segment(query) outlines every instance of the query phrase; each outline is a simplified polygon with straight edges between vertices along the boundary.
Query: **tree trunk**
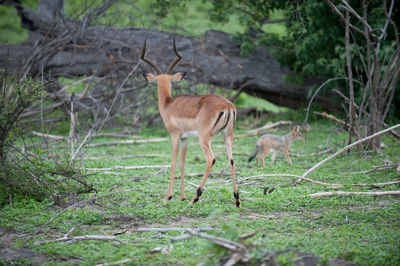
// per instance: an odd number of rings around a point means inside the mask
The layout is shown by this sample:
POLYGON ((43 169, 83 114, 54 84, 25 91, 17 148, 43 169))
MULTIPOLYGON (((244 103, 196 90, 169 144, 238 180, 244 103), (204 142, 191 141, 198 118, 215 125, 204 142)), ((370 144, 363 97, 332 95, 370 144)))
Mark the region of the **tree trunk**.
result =
MULTIPOLYGON (((0 64, 3 68, 6 64, 12 70, 22 69, 24 74, 35 76, 42 75, 42 69, 46 78, 55 80, 59 76, 76 77, 96 74, 97 76, 116 75, 125 75, 139 59, 144 39, 148 33, 147 45, 148 49, 147 56, 156 62, 161 70, 165 70, 175 56, 172 50, 172 33, 156 31, 140 28, 117 28, 105 26, 91 25, 88 20, 74 21, 65 17, 62 12, 63 0, 54 1, 42 0, 37 11, 22 7, 17 1, 6 1, 16 7, 22 19, 22 25, 31 31, 31 38, 23 43, 12 45, 0 45, 0 64), (7 58, 12 58, 10 63, 7 58)), ((205 83, 236 90, 242 86, 242 91, 268 100, 278 105, 294 108, 300 108, 308 102, 307 96, 311 86, 319 81, 306 77, 301 84, 294 84, 286 81, 287 77, 294 74, 289 68, 281 66, 272 55, 265 48, 257 47, 252 54, 246 57, 241 57, 239 45, 229 34, 217 31, 208 31, 198 39, 176 35, 177 48, 184 58, 174 70, 188 72, 187 78, 196 83, 205 83)), ((316 103, 327 110, 334 111, 339 107, 334 104, 330 95, 316 97, 316 103)), ((146 71, 146 65, 141 63, 141 69, 137 74, 146 71)))

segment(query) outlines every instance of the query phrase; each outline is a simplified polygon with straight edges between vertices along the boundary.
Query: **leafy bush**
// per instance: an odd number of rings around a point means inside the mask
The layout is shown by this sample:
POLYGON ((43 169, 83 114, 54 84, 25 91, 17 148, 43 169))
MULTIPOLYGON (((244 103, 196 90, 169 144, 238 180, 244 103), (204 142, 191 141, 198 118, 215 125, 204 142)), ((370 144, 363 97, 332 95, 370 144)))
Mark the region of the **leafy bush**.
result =
POLYGON ((27 144, 27 140, 25 132, 19 123, 21 119, 21 114, 39 101, 45 85, 29 78, 11 78, 5 69, 2 69, 0 73, 0 160, 0 188, 3 192, 1 203, 7 195, 17 193, 30 195, 39 200, 50 199, 59 204, 63 195, 82 190, 82 185, 88 189, 88 185, 76 177, 76 172, 67 160, 63 161, 57 161, 50 156, 48 150, 34 143, 27 144))

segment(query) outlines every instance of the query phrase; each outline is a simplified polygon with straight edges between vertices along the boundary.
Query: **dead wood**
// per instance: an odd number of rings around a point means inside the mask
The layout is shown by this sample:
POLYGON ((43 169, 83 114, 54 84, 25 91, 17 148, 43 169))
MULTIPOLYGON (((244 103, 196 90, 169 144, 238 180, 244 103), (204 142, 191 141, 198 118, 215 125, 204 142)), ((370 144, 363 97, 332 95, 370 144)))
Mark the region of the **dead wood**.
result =
POLYGON ((399 160, 397 168, 397 173, 400 174, 400 157, 399 155, 399 160))
POLYGON ((391 165, 387 165, 377 166, 372 169, 363 171, 354 172, 348 173, 351 174, 365 174, 377 171, 387 170, 389 169, 393 169, 397 167, 397 164, 389 164, 391 165))
POLYGON ((122 138, 140 138, 140 136, 137 136, 127 133, 126 134, 122 133, 105 132, 104 132, 101 132, 97 134, 96 137, 105 137, 122 138))
POLYGON ((20 118, 23 118, 38 114, 54 109, 59 107, 63 105, 65 103, 63 102, 58 102, 53 104, 52 104, 48 106, 34 110, 29 111, 25 112, 20 115, 20 118))
POLYGON ((235 137, 252 136, 253 136, 265 133, 270 129, 283 125, 290 125, 294 123, 291 121, 279 121, 273 123, 269 122, 263 126, 255 129, 249 130, 246 134, 238 135, 235 137))
POLYGON ((127 244, 127 243, 119 239, 114 236, 98 235, 84 235, 80 236, 73 236, 75 237, 66 236, 59 238, 51 240, 49 240, 37 241, 32 244, 37 245, 38 245, 55 242, 65 242, 66 244, 70 244, 75 243, 79 241, 92 240, 111 241, 115 242, 119 244, 127 244))
POLYGON ((87 144, 88 147, 92 147, 107 146, 113 145, 130 144, 145 143, 160 142, 167 141, 170 139, 166 138, 155 138, 151 139, 146 139, 124 140, 107 142, 95 143, 91 143, 87 144))
POLYGON ((239 180, 236 182, 239 183, 249 179, 259 179, 267 177, 289 177, 298 178, 312 183, 329 186, 342 186, 341 184, 327 183, 319 181, 316 181, 311 179, 296 175, 290 174, 261 174, 263 175, 258 175, 246 177, 239 180))
POLYGON ((350 128, 350 125, 345 122, 346 121, 341 120, 330 114, 328 114, 325 112, 319 113, 321 112, 314 111, 314 114, 316 114, 329 119, 336 122, 337 123, 341 124, 342 125, 348 129, 350 128))
POLYGON ((28 234, 27 235, 27 239, 25 239, 23 244, 25 245, 28 241, 41 232, 47 226, 64 213, 69 210, 78 207, 83 206, 90 202, 93 202, 101 198, 112 196, 116 194, 125 193, 135 191, 139 189, 126 189, 128 190, 116 191, 107 194, 101 195, 94 194, 91 198, 80 201, 73 204, 65 208, 47 221, 47 222, 38 228, 35 232, 28 234))
POLYGON ((80 170, 95 171, 107 171, 119 169, 130 170, 143 169, 168 168, 171 166, 167 165, 150 165, 132 166, 122 166, 116 165, 118 166, 115 166, 107 168, 79 168, 80 170))
POLYGON ((354 184, 351 186, 356 187, 380 187, 393 185, 400 184, 400 181, 394 181, 390 182, 380 183, 364 184, 354 184))
POLYGON ((396 125, 391 127, 364 138, 357 141, 349 145, 338 151, 332 155, 321 161, 305 172, 297 181, 293 183, 293 187, 300 183, 303 179, 317 168, 326 162, 342 153, 347 150, 348 150, 354 146, 371 139, 375 137, 391 131, 395 129, 400 127, 400 123, 396 125))
MULTIPOLYGON (((253 179, 259 179, 267 177, 277 177, 275 176, 282 177, 291 177, 296 178, 307 181, 313 183, 326 186, 330 186, 330 188, 334 189, 341 188, 345 187, 345 185, 341 184, 328 183, 314 180, 300 176, 291 174, 262 174, 264 175, 259 175, 246 177, 241 179, 236 182, 240 183, 246 180, 253 179)), ((354 184, 346 185, 346 186, 359 187, 380 187, 393 185, 398 184, 400 184, 400 181, 395 181, 391 182, 382 183, 364 184, 354 184)))
POLYGON ((69 138, 67 137, 55 135, 42 133, 42 132, 31 131, 31 134, 36 136, 40 136, 40 137, 53 139, 58 140, 68 140, 69 138))
POLYGON ((199 228, 190 228, 172 227, 159 228, 147 227, 140 227, 130 230, 133 232, 155 232, 166 233, 172 231, 188 232, 186 231, 189 230, 193 232, 203 232, 208 231, 216 229, 211 227, 199 228))
MULTIPOLYGON (((166 155, 160 154, 135 154, 131 155, 113 156, 107 156, 107 160, 121 159, 138 158, 155 157, 166 157, 166 155)), ((104 159, 104 157, 85 157, 85 160, 100 160, 104 159)))
POLYGON ((191 235, 200 237, 208 240, 229 250, 236 252, 246 252, 247 248, 242 244, 231 240, 215 236, 207 234, 192 230, 193 229, 186 228, 185 231, 191 235))
POLYGON ((378 196, 376 197, 383 196, 400 196, 400 191, 392 191, 372 192, 357 192, 337 191, 332 191, 330 192, 325 192, 315 193, 307 195, 313 198, 320 197, 342 196, 357 195, 378 196))

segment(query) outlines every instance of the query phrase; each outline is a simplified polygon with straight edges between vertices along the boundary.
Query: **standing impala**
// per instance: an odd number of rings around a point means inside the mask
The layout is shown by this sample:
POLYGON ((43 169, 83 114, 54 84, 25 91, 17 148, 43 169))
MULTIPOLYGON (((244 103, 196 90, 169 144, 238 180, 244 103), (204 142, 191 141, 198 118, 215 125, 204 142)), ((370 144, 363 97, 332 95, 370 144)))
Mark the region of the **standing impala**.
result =
POLYGON ((155 63, 145 56, 146 50, 146 38, 144 42, 141 59, 152 67, 156 71, 157 75, 149 73, 144 75, 147 81, 152 82, 157 82, 158 90, 158 105, 160 114, 166 128, 169 132, 171 136, 172 146, 172 160, 169 186, 165 201, 171 200, 172 196, 174 176, 179 150, 179 145, 181 142, 181 158, 180 163, 181 187, 181 194, 180 199, 185 201, 184 184, 184 167, 188 144, 187 139, 192 136, 198 136, 201 147, 206 159, 206 169, 196 193, 190 203, 191 204, 197 202, 202 194, 205 183, 215 162, 214 156, 211 146, 211 140, 213 136, 219 132, 222 132, 230 164, 233 181, 234 195, 236 206, 240 208, 239 194, 236 186, 234 161, 232 157, 233 134, 236 117, 236 108, 231 102, 221 96, 215 95, 203 95, 199 96, 181 95, 174 98, 171 95, 171 85, 172 81, 181 81, 186 73, 179 72, 175 74, 171 74, 172 70, 178 63, 182 57, 177 50, 174 37, 173 42, 173 48, 177 57, 169 66, 165 74, 162 74, 160 70, 155 63))

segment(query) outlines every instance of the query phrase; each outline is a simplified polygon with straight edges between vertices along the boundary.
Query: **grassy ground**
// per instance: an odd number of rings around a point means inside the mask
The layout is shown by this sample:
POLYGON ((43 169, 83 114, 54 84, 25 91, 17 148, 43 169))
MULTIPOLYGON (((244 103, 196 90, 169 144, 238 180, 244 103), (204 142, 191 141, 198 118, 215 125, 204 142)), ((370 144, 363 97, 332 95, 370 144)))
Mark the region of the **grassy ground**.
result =
MULTIPOLYGON (((246 161, 254 146, 258 136, 235 138, 234 153, 242 208, 235 207, 230 176, 223 173, 209 177, 200 201, 193 206, 179 200, 180 181, 176 178, 173 199, 166 204, 163 203, 169 179, 169 170, 154 169, 98 171, 88 179, 99 192, 98 196, 128 189, 132 191, 101 198, 94 203, 67 211, 49 225, 23 248, 24 234, 33 232, 63 209, 48 202, 39 202, 21 197, 13 197, 13 205, 4 205, 0 210, 0 263, 33 264, 75 263, 88 264, 108 263, 128 259, 131 264, 144 265, 176 264, 193 265, 203 261, 215 263, 227 253, 204 239, 195 237, 174 241, 176 237, 186 234, 177 230, 166 233, 152 232, 136 232, 137 227, 146 227, 213 228, 206 233, 238 241, 238 236, 256 231, 255 235, 245 240, 245 244, 255 245, 254 253, 270 250, 294 249, 315 254, 325 261, 337 257, 358 265, 400 265, 400 203, 397 197, 347 196, 319 198, 303 197, 311 193, 329 191, 327 187, 303 181, 298 187, 290 186, 293 179, 285 177, 252 178, 242 181, 246 177, 264 174, 301 174, 331 153, 319 155, 308 155, 325 149, 328 136, 333 132, 333 124, 313 122, 311 126, 312 131, 304 134, 307 140, 295 142, 291 150, 300 156, 292 156, 293 166, 289 166, 283 155, 278 155, 275 164, 262 168, 246 161), (70 236, 97 235, 114 236, 125 243, 121 245, 111 241, 89 240, 73 243, 55 242, 35 245, 35 241, 53 240, 66 234, 72 229, 70 236), (264 187, 275 187, 274 191, 268 195, 263 193, 264 187)), ((388 182, 399 178, 394 169, 361 174, 352 173, 371 169, 387 160, 397 162, 400 143, 390 138, 383 138, 386 146, 382 154, 354 152, 337 157, 325 164, 308 177, 325 182, 346 184, 388 182)), ((88 148, 84 166, 98 168, 140 165, 170 165, 170 141, 155 143, 124 145, 112 145, 88 148), (160 157, 142 157, 122 159, 116 156, 156 154, 160 157)), ((185 173, 199 173, 204 170, 205 160, 195 139, 190 142, 185 173)), ((223 144, 219 135, 214 140, 213 148, 216 155, 216 163, 213 170, 219 172, 227 168, 228 164, 223 144)), ((185 193, 188 199, 193 196, 202 177, 186 177, 185 193)), ((330 136, 328 147, 337 150, 343 145, 347 135, 341 133, 330 136)), ((397 186, 389 186, 378 189, 345 186, 344 191, 376 191, 399 190, 397 186)), ((236 134, 244 134, 253 122, 252 118, 238 122, 236 134)), ((165 130, 148 130, 144 138, 166 137, 165 130)), ((95 142, 115 141, 110 138, 96 138, 95 142)), ((291 259, 281 258, 280 264, 290 264, 291 259)), ((276 134, 285 134, 290 128, 281 128, 276 134)))

